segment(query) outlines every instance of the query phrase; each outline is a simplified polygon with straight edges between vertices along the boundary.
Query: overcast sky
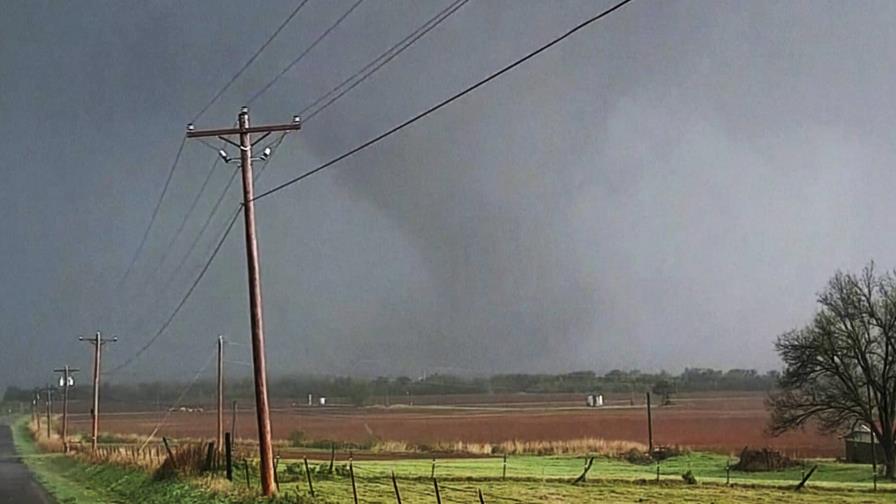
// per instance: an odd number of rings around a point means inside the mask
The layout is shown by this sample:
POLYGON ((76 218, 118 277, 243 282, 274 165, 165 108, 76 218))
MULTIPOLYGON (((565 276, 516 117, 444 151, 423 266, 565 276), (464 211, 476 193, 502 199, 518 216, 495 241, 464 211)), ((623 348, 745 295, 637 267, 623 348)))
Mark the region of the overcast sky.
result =
MULTIPOLYGON (((500 79, 379 144, 257 204, 270 372, 362 374, 478 373, 629 369, 678 371, 685 367, 777 369, 773 338, 811 319, 815 295, 836 269, 858 270, 871 258, 887 269, 896 266, 894 142, 894 2, 661 2, 637 0, 500 79)), ((105 367, 121 363, 151 338, 186 291, 238 203, 235 185, 197 248, 165 292, 161 287, 198 232, 234 166, 218 165, 182 235, 166 255, 165 250, 214 161, 214 151, 189 140, 144 251, 125 286, 116 287, 137 248, 188 122, 260 46, 299 2, 65 2, 14 0, 5 2, 0 20, 0 210, 0 385, 43 382, 53 367, 67 364, 89 369, 90 349, 75 338, 98 330, 121 339, 105 353, 105 367)), ((260 191, 275 186, 393 126, 528 52, 611 4, 600 1, 471 1, 431 33, 284 141, 258 183, 260 191)), ((401 1, 367 0, 303 60, 251 105, 253 123, 283 122, 449 4, 449 0, 401 1)), ((249 342, 243 228, 240 220, 210 270, 169 329, 141 357, 114 377, 119 381, 191 377, 211 353, 217 333, 241 345, 249 342)), ((229 126, 242 106, 354 2, 311 0, 244 74, 196 123, 199 128, 229 126)), ((248 347, 232 345, 229 359, 248 362, 248 347)))

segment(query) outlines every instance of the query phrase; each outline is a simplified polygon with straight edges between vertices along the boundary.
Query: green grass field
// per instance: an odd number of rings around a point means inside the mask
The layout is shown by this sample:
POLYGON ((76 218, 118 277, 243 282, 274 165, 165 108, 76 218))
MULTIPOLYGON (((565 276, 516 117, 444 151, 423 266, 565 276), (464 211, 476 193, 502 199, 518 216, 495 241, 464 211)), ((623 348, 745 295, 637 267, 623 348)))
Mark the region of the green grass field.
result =
MULTIPOLYGON (((486 502, 782 502, 891 502, 896 496, 896 484, 879 482, 879 493, 872 493, 872 474, 869 466, 819 460, 811 463, 819 466, 805 490, 797 494, 792 489, 803 476, 803 468, 763 473, 747 473, 731 472, 731 486, 725 486, 728 457, 712 454, 697 453, 669 459, 660 464, 660 483, 656 483, 656 465, 638 465, 619 460, 603 458, 596 459, 585 483, 575 486, 570 483, 584 468, 584 458, 521 456, 508 458, 506 479, 502 479, 503 463, 501 458, 455 459, 437 460, 435 470, 444 503, 478 501, 478 490, 482 490, 486 502), (698 485, 685 485, 680 475, 689 470, 697 477, 698 485)), ((379 503, 395 502, 390 474, 395 471, 403 502, 434 502, 434 488, 430 477, 433 472, 432 460, 400 460, 396 461, 363 461, 353 465, 358 493, 362 502, 379 503)), ((343 475, 313 480, 316 495, 333 498, 337 502, 351 502, 351 480, 343 475)), ((300 461, 281 461, 279 473, 282 489, 288 493, 308 494, 308 487, 300 461)), ((327 465, 327 460, 308 461, 313 466, 327 465)), ((236 476, 245 484, 245 473, 236 476)))
MULTIPOLYGON (((896 498, 896 484, 880 483, 878 493, 871 492, 871 472, 868 466, 836 463, 832 461, 812 461, 820 466, 806 488, 798 493, 791 489, 802 476, 802 468, 766 473, 731 473, 731 486, 725 485, 727 457, 702 452, 668 459, 660 465, 660 483, 656 482, 656 465, 635 465, 615 459, 596 459, 586 482, 572 486, 571 481, 583 471, 584 458, 570 457, 515 456, 508 458, 507 479, 502 479, 502 458, 450 459, 436 461, 435 474, 439 482, 442 502, 446 504, 478 502, 478 490, 487 503, 588 503, 595 502, 722 503, 730 502, 861 503, 893 502, 896 498), (684 484, 680 474, 691 470, 699 482, 693 486, 684 484)), ((245 466, 237 465, 234 483, 206 478, 187 481, 156 481, 141 471, 104 464, 90 465, 62 455, 38 453, 24 423, 13 428, 17 447, 39 480, 60 502, 66 504, 139 502, 143 503, 232 504, 263 502, 250 495, 258 488, 256 471, 252 469, 250 478, 252 491, 246 491, 245 466)), ((396 503, 391 476, 394 470, 404 504, 435 503, 431 460, 391 460, 387 461, 362 461, 353 465, 360 503, 396 503)), ((313 481, 317 499, 310 499, 302 461, 280 461, 278 474, 281 485, 281 498, 276 502, 328 503, 352 503, 352 481, 343 470, 337 470, 341 475, 315 476, 313 481)), ((320 460, 309 461, 312 466, 327 465, 326 457, 322 455, 320 460)))

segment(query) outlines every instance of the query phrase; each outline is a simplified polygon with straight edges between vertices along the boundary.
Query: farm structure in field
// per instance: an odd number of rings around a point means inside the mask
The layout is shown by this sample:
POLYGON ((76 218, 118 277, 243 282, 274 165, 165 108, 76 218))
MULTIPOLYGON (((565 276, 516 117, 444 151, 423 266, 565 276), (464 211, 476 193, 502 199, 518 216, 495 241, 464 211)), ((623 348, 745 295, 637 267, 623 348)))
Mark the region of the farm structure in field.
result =
POLYGON ((589 394, 586 398, 586 405, 589 407, 600 407, 604 405, 604 398, 602 394, 589 394))
POLYGON ((870 428, 866 425, 860 425, 851 432, 844 436, 845 462, 871 464, 875 462, 880 462, 884 460, 883 448, 881 444, 876 441, 870 428))

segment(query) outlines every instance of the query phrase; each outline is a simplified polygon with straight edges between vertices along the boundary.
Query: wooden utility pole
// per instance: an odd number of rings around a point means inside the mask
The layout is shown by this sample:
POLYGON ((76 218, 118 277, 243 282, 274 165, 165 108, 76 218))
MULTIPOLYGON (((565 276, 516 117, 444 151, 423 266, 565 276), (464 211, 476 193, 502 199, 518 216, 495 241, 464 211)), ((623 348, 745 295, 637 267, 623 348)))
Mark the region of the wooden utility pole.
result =
POLYGON ((49 383, 47 383, 46 388, 46 413, 47 435, 48 441, 51 437, 51 425, 52 403, 52 390, 49 383))
POLYGON ((94 346, 93 379, 93 398, 91 412, 92 427, 91 436, 91 449, 94 453, 97 447, 99 414, 98 410, 100 385, 101 365, 102 346, 110 342, 117 342, 118 338, 114 337, 110 340, 103 340, 101 334, 98 330, 93 338, 89 338, 79 337, 79 341, 86 341, 90 343, 94 346))
POLYGON ((39 434, 41 427, 41 417, 39 409, 39 398, 40 400, 39 388, 35 389, 33 402, 34 406, 36 423, 37 433, 39 434))
POLYGON ((217 369, 217 440, 216 445, 219 452, 222 450, 224 440, 223 411, 224 406, 223 383, 223 362, 224 342, 223 335, 219 335, 217 343, 218 350, 217 369))
POLYGON ((68 389, 73 383, 72 373, 79 371, 77 368, 72 368, 66 364, 63 368, 55 369, 54 372, 63 373, 61 379, 61 386, 63 390, 63 402, 62 425, 62 431, 61 433, 64 452, 68 453, 67 432, 68 408, 68 389))
POLYGON ((236 400, 233 400, 231 409, 232 413, 231 424, 231 432, 232 438, 234 442, 237 440, 236 421, 237 412, 238 404, 236 400))
MULTIPOLYGON (((253 159, 266 160, 270 153, 270 147, 265 148, 262 155, 257 158, 252 158, 252 147, 274 132, 286 132, 299 130, 302 124, 296 115, 292 123, 286 124, 250 127, 249 109, 243 106, 238 116, 237 128, 198 131, 188 124, 187 138, 217 137, 226 142, 239 148, 243 187, 243 214, 244 218, 250 312, 256 407, 259 441, 261 486, 263 495, 270 496, 276 492, 270 418, 265 360, 263 320, 259 254, 256 233, 252 163, 253 159), (238 144, 228 137, 238 136, 238 144), (253 140, 253 134, 261 134, 253 140)), ((233 161, 224 150, 219 153, 226 163, 233 161)))
POLYGON ((651 396, 649 392, 647 392, 646 395, 647 420, 648 426, 648 441, 649 453, 652 454, 653 452, 653 436, 652 421, 651 400, 651 396))

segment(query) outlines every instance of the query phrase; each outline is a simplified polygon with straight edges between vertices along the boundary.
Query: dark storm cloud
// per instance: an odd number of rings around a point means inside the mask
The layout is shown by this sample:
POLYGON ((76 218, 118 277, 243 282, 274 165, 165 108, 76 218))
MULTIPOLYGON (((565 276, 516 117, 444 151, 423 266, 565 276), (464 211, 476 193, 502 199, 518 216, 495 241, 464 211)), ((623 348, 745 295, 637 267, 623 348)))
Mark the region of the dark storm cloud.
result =
MULTIPOLYGON (((776 367, 772 338, 811 316, 814 293, 836 268, 858 269, 868 258, 893 266, 896 238, 886 232, 892 192, 892 4, 637 2, 517 70, 396 136, 259 204, 271 372, 409 373, 637 368, 776 367)), ((105 4, 85 9, 25 1, 6 9, 0 52, 5 173, 3 237, 4 381, 41 380, 48 367, 87 356, 72 337, 100 326, 123 337, 108 362, 119 361, 151 336, 190 281, 185 273, 142 328, 133 322, 152 299, 150 273, 214 155, 198 144, 188 146, 136 280, 124 294, 113 289, 141 235, 185 122, 250 55, 293 5, 267 4, 245 20, 243 4, 105 4)), ((284 181, 409 117, 605 7, 597 2, 473 2, 286 142, 259 183, 263 189, 284 181)), ((434 2, 366 3, 252 108, 255 122, 276 122, 287 118, 444 6, 434 2)), ((211 348, 216 333, 246 340, 243 251, 238 228, 175 323, 131 370, 128 379, 191 375, 211 348)), ((231 123, 238 107, 351 4, 314 1, 203 119, 201 126, 231 123)), ((183 234, 193 236, 213 201, 209 195, 183 234)), ((209 186, 219 192, 228 177, 224 168, 209 186)), ((222 208, 221 219, 235 207, 235 191, 222 208)), ((186 271, 194 275, 201 265, 194 259, 186 271)), ((170 253, 179 259, 186 242, 170 253)))

